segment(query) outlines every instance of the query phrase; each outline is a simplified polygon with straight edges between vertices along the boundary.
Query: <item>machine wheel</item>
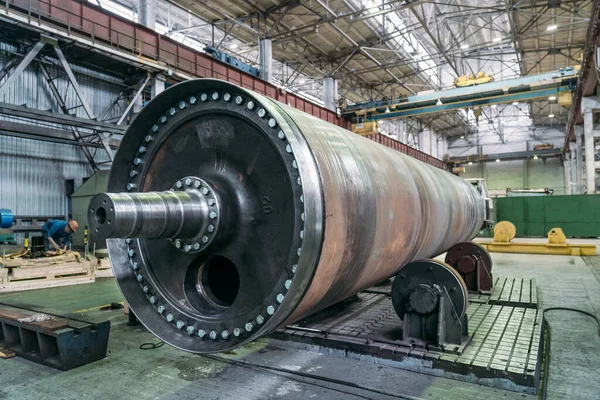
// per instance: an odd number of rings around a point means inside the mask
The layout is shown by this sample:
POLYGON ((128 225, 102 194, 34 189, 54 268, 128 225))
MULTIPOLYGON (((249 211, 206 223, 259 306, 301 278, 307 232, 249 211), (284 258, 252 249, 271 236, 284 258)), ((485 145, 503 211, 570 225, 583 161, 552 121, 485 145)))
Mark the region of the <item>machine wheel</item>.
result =
POLYGON ((463 280, 455 269, 443 262, 431 259, 425 259, 412 262, 403 267, 397 275, 392 286, 392 301, 394 309, 401 319, 408 313, 412 311, 422 314, 429 314, 437 309, 437 297, 434 293, 434 285, 446 290, 459 318, 464 317, 468 304, 468 290, 463 280), (432 304, 429 308, 427 303, 432 304))

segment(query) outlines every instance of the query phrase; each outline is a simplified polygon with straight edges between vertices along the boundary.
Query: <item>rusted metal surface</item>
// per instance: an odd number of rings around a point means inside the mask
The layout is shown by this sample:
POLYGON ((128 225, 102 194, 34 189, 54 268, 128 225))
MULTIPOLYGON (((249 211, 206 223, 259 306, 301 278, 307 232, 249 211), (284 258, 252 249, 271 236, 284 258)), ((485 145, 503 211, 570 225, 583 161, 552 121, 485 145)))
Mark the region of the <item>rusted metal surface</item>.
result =
POLYGON ((472 242, 467 242, 463 243, 458 243, 449 250, 446 255, 445 262, 455 268, 464 280, 469 292, 484 292, 491 293, 493 281, 492 274, 492 260, 490 254, 481 246, 472 242))
MULTIPOLYGON (((147 60, 159 64, 164 68, 193 77, 221 79, 268 97, 338 126, 349 129, 351 123, 332 111, 224 63, 206 54, 197 51, 145 27, 111 13, 87 1, 73 0, 1 0, 0 7, 10 18, 11 14, 23 14, 34 29, 38 29, 47 26, 63 31, 72 39, 84 38, 96 44, 109 47, 127 55, 135 57, 136 63, 143 63, 147 60)), ((378 134, 370 138, 396 150, 443 169, 447 169, 447 165, 440 160, 382 135, 378 134)))
POLYGON ((378 134, 371 135, 365 136, 367 138, 388 147, 410 156, 420 161, 422 161, 442 169, 448 170, 448 164, 440 160, 403 143, 387 136, 378 133, 378 134))
POLYGON ((127 131, 115 158, 108 187, 110 193, 128 192, 126 208, 114 203, 119 196, 100 194, 91 201, 90 231, 124 239, 108 239, 108 249, 118 283, 133 310, 147 327, 166 341, 185 350, 204 353, 231 349, 351 296, 396 274, 408 262, 441 254, 457 243, 469 240, 477 234, 484 217, 484 200, 472 185, 458 177, 293 108, 224 81, 190 80, 169 88, 146 105, 127 131), (164 197, 139 192, 162 192, 173 190, 197 191, 187 199, 205 197, 205 202, 183 209, 175 203, 168 207, 153 207, 151 199, 164 197), (187 226, 185 220, 202 207, 207 208, 202 221, 209 220, 211 228, 199 222, 197 235, 162 234, 165 226, 187 226), (137 234, 127 240, 115 232, 133 231, 118 229, 119 224, 135 225, 137 234), (133 224, 139 214, 150 224, 133 224))

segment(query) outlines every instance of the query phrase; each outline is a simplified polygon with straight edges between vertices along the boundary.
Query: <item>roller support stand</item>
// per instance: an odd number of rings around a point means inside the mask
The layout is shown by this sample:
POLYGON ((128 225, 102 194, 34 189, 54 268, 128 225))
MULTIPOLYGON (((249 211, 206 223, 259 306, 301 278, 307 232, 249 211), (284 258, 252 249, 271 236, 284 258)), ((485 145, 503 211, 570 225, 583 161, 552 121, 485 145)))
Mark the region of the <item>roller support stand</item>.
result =
POLYGON ((420 260, 408 264, 397 275, 392 286, 392 302, 395 309, 402 322, 402 332, 400 340, 410 346, 416 346, 429 349, 440 349, 446 351, 461 353, 464 348, 469 341, 466 309, 468 305, 467 291, 461 278, 449 265, 436 260, 420 260))
POLYGON ((445 262, 456 270, 464 280, 469 292, 474 293, 490 294, 493 288, 492 261, 490 254, 481 246, 472 242, 463 242, 455 245, 447 251, 445 262))

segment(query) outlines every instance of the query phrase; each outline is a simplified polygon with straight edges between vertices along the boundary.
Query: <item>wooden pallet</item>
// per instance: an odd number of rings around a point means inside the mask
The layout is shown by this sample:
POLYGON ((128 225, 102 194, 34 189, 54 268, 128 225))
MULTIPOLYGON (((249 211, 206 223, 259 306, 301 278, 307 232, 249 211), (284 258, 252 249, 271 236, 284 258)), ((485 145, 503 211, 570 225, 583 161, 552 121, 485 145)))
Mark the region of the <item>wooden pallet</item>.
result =
POLYGON ((93 267, 94 271, 94 275, 99 278, 110 277, 114 277, 114 276, 110 262, 108 258, 97 258, 91 257, 91 263, 93 267))
POLYGON ((92 273, 89 262, 69 262, 71 263, 59 264, 55 264, 50 266, 28 267, 25 266, 17 268, 12 268, 8 276, 8 281, 11 282, 23 280, 28 280, 41 278, 52 279, 62 277, 77 275, 91 275, 92 273))
POLYGON ((0 293, 63 286, 95 282, 94 270, 89 262, 70 262, 59 264, 54 264, 52 259, 52 264, 43 265, 42 263, 26 264, 18 267, 6 268, 0 269, 0 293))
POLYGON ((103 278, 114 277, 114 274, 111 268, 107 269, 97 270, 94 272, 94 274, 96 278, 103 278))
POLYGON ((75 252, 69 252, 65 254, 54 256, 31 259, 21 257, 29 253, 21 251, 12 255, 7 255, 5 260, 0 257, 0 261, 5 268, 22 268, 45 267, 56 264, 63 264, 73 262, 81 261, 81 256, 75 252))
POLYGON ((95 275, 90 275, 88 276, 68 277, 49 279, 41 279, 17 281, 4 283, 0 284, 0 293, 3 293, 21 291, 58 287, 91 283, 95 282, 95 275))

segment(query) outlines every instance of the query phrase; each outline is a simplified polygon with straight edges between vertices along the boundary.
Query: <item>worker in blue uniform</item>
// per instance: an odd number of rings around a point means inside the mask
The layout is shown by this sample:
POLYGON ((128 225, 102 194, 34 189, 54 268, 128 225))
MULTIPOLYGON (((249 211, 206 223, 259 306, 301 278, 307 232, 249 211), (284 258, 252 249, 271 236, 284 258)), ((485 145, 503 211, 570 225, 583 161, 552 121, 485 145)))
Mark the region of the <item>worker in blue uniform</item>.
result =
POLYGON ((45 242, 46 250, 53 248, 59 251, 62 250, 66 251, 68 248, 72 240, 72 233, 77 231, 78 227, 78 224, 76 220, 72 220, 68 222, 60 220, 49 220, 42 228, 42 232, 45 242))

